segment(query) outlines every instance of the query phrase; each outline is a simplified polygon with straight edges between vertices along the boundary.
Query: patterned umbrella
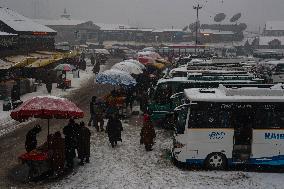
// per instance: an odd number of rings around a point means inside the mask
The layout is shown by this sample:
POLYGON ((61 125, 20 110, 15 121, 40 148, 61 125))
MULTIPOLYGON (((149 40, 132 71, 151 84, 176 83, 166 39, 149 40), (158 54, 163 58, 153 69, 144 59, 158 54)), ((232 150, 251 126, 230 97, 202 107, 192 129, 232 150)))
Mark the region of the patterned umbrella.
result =
POLYGON ((67 64, 61 64, 57 66, 54 68, 54 69, 58 71, 72 71, 76 69, 73 65, 67 64))
POLYGON ((98 74, 96 78, 96 82, 98 83, 105 84, 118 85, 131 86, 135 86, 136 84, 136 80, 128 73, 123 71, 111 69, 112 70, 107 70, 98 74))

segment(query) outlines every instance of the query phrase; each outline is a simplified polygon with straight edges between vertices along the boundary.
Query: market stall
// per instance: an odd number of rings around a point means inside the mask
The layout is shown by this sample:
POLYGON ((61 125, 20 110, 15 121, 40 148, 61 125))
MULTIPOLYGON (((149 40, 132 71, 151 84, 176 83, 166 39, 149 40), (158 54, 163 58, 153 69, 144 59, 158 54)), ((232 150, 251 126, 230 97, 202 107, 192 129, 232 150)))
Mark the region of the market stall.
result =
POLYGON ((52 161, 53 151, 51 144, 52 139, 52 135, 50 135, 50 120, 54 118, 59 119, 67 119, 71 118, 76 119, 84 117, 84 112, 80 109, 73 103, 66 99, 52 96, 38 96, 26 101, 20 106, 16 109, 11 112, 11 116, 14 120, 21 121, 25 121, 31 118, 37 118, 46 119, 48 123, 48 128, 47 139, 46 143, 29 152, 20 155, 19 159, 22 163, 26 163, 29 168, 29 178, 33 179, 42 175, 50 170, 50 165, 52 161))

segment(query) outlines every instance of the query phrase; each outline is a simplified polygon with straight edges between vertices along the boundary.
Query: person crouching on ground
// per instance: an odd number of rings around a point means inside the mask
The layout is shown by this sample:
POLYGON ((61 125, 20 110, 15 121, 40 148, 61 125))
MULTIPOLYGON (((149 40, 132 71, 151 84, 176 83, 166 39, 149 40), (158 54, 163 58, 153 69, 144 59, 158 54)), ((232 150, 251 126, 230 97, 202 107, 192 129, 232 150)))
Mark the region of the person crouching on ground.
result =
POLYGON ((121 131, 123 131, 123 129, 121 121, 119 119, 117 114, 112 114, 109 118, 106 129, 106 133, 108 133, 109 141, 110 142, 112 147, 114 148, 117 144, 117 141, 121 141, 122 143, 121 135, 121 131))
POLYGON ((31 152, 32 150, 36 149, 37 145, 37 134, 39 134, 40 133, 42 129, 41 129, 40 125, 37 125, 29 131, 28 132, 26 135, 25 148, 27 152, 31 152))
POLYGON ((80 165, 84 165, 84 160, 87 163, 89 163, 90 151, 90 138, 91 134, 90 130, 86 127, 84 122, 81 122, 79 126, 78 144, 78 157, 80 160, 79 166, 80 165))
POLYGON ((150 117, 148 114, 145 114, 144 117, 143 126, 141 130, 140 137, 141 135, 140 144, 144 144, 145 146, 146 151, 152 151, 152 147, 154 144, 154 139, 156 136, 155 130, 151 122, 150 117))

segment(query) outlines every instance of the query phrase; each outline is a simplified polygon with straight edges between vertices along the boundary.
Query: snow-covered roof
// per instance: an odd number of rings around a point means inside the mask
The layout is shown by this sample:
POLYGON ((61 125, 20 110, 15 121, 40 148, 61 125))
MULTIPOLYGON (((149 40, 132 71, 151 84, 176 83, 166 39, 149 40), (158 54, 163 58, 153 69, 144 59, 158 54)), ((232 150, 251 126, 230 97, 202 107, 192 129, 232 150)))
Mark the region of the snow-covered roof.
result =
POLYGON ((284 60, 272 60, 268 61, 264 61, 259 64, 266 65, 272 65, 276 66, 280 64, 283 65, 284 64, 284 60))
POLYGON ((284 44, 284 36, 279 37, 269 36, 263 36, 259 37, 259 45, 269 45, 270 42, 276 39, 280 41, 283 46, 284 44))
POLYGON ((96 25, 100 27, 101 30, 122 30, 129 29, 132 28, 128 25, 122 24, 111 24, 99 23, 95 23, 96 25))
POLYGON ((159 33, 166 32, 183 32, 183 30, 181 29, 157 29, 152 31, 155 33, 159 33))
POLYGON ((18 34, 14 34, 3 32, 0 31, 0 36, 14 36, 18 34))
POLYGON ((163 79, 158 80, 157 84, 161 84, 169 82, 188 82, 188 79, 185 77, 173 77, 175 78, 163 79))
POLYGON ((244 74, 248 73, 246 71, 230 70, 213 70, 207 69, 201 70, 203 69, 193 70, 188 70, 187 67, 177 67, 179 68, 175 68, 170 71, 170 73, 180 72, 195 73, 203 73, 207 74, 205 73, 220 74, 244 74))
POLYGON ((74 26, 85 23, 88 21, 78 20, 65 18, 61 18, 59 19, 50 20, 42 19, 34 19, 35 22, 42 24, 46 26, 74 26))
POLYGON ((207 80, 206 81, 206 77, 202 77, 205 78, 203 80, 193 79, 189 79, 186 77, 175 77, 167 79, 160 79, 157 84, 169 83, 172 82, 189 83, 203 83, 220 84, 253 84, 257 83, 258 80, 257 79, 251 80, 249 80, 249 78, 246 80, 242 79, 241 77, 233 79, 225 79, 221 78, 218 80, 212 80, 208 78, 210 77, 209 75, 207 80))
POLYGON ((38 23, 37 23, 30 19, 21 15, 14 11, 8 8, 6 8, 0 7, 0 21, 1 21, 17 32, 41 32, 56 33, 56 31, 52 30, 52 29, 38 23))
POLYGON ((266 30, 284 30, 284 21, 267 21, 266 24, 266 30))
POLYGON ((196 88, 192 89, 185 89, 184 92, 187 98, 191 101, 216 102, 284 102, 284 91, 283 86, 284 85, 280 84, 274 86, 270 88, 245 87, 241 88, 227 88, 222 85, 219 86, 219 88, 209 89, 200 89, 196 88))
POLYGON ((203 33, 208 34, 223 35, 231 35, 235 33, 231 31, 223 31, 217 30, 205 29, 201 29, 200 32, 201 34, 205 34, 203 33))

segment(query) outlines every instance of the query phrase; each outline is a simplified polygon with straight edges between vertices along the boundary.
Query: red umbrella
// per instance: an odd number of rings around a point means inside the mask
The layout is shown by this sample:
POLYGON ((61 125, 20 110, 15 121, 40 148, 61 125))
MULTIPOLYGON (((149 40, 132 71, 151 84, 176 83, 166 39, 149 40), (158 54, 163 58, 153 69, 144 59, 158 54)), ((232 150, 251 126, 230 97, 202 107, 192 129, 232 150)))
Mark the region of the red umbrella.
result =
POLYGON ((62 71, 71 71, 76 69, 73 65, 67 64, 60 64, 54 68, 55 70, 62 71))
POLYGON ((53 96, 38 96, 28 100, 21 105, 19 107, 12 111, 10 116, 15 120, 19 121, 23 121, 33 117, 38 118, 48 119, 48 135, 49 133, 49 119, 53 118, 62 119, 67 119, 71 118, 75 119, 84 117, 84 112, 73 103, 66 99, 53 96))

